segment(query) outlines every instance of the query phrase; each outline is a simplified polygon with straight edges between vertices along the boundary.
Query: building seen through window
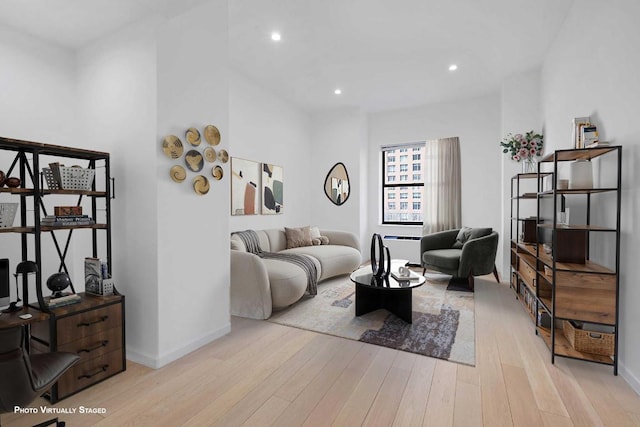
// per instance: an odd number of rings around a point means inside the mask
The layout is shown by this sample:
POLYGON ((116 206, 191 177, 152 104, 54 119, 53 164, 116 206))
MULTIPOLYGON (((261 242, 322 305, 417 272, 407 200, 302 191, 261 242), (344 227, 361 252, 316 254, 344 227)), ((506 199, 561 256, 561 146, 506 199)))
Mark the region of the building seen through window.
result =
POLYGON ((423 220, 423 208, 422 197, 424 185, 422 169, 422 161, 425 151, 424 142, 411 144, 383 147, 381 151, 383 164, 382 169, 383 173, 382 184, 382 213, 383 223, 390 224, 421 224, 423 220), (395 199, 401 199, 401 203, 395 203, 395 199), (406 153, 410 151, 411 157, 406 153), (413 174, 407 174, 410 170, 413 174))

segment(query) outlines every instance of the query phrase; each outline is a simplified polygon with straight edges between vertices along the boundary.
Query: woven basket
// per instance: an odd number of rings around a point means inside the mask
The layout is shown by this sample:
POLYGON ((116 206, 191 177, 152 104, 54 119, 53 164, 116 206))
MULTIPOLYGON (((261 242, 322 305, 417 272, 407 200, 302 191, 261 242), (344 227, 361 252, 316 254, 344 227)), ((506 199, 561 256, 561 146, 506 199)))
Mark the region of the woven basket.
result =
POLYGON ((579 329, 575 328, 569 321, 565 320, 563 322, 563 333, 574 349, 581 352, 609 356, 614 354, 614 333, 605 333, 579 329))
POLYGON ((17 211, 19 203, 0 203, 0 228, 5 228, 12 227, 17 211))

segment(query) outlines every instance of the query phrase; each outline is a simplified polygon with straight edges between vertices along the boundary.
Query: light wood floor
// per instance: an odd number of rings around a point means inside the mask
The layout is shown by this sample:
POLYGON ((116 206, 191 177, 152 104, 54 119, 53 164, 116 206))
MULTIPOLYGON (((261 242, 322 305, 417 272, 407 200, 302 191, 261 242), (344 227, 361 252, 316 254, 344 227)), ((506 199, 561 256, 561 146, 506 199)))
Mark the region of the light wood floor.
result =
MULTIPOLYGON (((298 426, 334 425, 339 426, 511 426, 640 426, 640 399, 620 377, 613 376, 611 367, 559 358, 551 365, 549 352, 541 339, 535 336, 531 322, 506 284, 499 285, 490 280, 477 280, 475 296, 477 347, 477 367, 471 367, 261 321, 233 318, 231 334, 159 370, 154 370, 129 362, 127 371, 55 405, 60 408, 105 407, 106 415, 63 415, 69 426, 298 426)), ((48 418, 42 415, 3 414, 2 419, 4 426, 27 426, 48 418)), ((33 404, 47 404, 43 399, 33 404)))

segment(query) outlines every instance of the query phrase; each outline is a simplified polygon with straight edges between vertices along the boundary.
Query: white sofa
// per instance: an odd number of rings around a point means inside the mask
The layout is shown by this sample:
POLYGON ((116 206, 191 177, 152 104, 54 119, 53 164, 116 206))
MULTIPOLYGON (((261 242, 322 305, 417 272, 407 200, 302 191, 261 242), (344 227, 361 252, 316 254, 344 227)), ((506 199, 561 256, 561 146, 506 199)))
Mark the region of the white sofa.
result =
MULTIPOLYGON (((247 251, 240 237, 231 234, 231 275, 230 298, 232 315, 257 319, 266 319, 270 317, 273 309, 284 308, 296 302, 304 295, 307 285, 307 275, 302 268, 292 263, 275 259, 263 259, 247 251)), ((328 278, 349 273, 360 266, 362 260, 358 239, 354 233, 341 231, 321 230, 321 235, 328 237, 329 245, 309 246, 286 249, 286 238, 284 229, 268 229, 266 230, 256 230, 262 250, 266 252, 278 252, 308 255, 316 266, 318 274, 318 283, 328 278)))

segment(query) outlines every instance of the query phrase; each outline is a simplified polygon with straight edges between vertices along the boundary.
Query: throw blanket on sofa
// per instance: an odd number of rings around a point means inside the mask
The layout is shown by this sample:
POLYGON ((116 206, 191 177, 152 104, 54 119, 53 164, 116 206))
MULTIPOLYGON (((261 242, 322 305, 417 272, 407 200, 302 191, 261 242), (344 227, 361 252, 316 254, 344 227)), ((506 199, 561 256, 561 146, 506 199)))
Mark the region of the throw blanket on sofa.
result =
POLYGON ((316 266, 310 258, 304 255, 293 254, 273 252, 266 252, 261 249, 257 233, 253 230, 248 230, 244 231, 231 233, 238 236, 244 244, 248 252, 255 254, 261 258, 270 259, 276 259, 296 264, 304 270, 307 276, 307 292, 311 295, 317 295, 317 270, 316 266))

